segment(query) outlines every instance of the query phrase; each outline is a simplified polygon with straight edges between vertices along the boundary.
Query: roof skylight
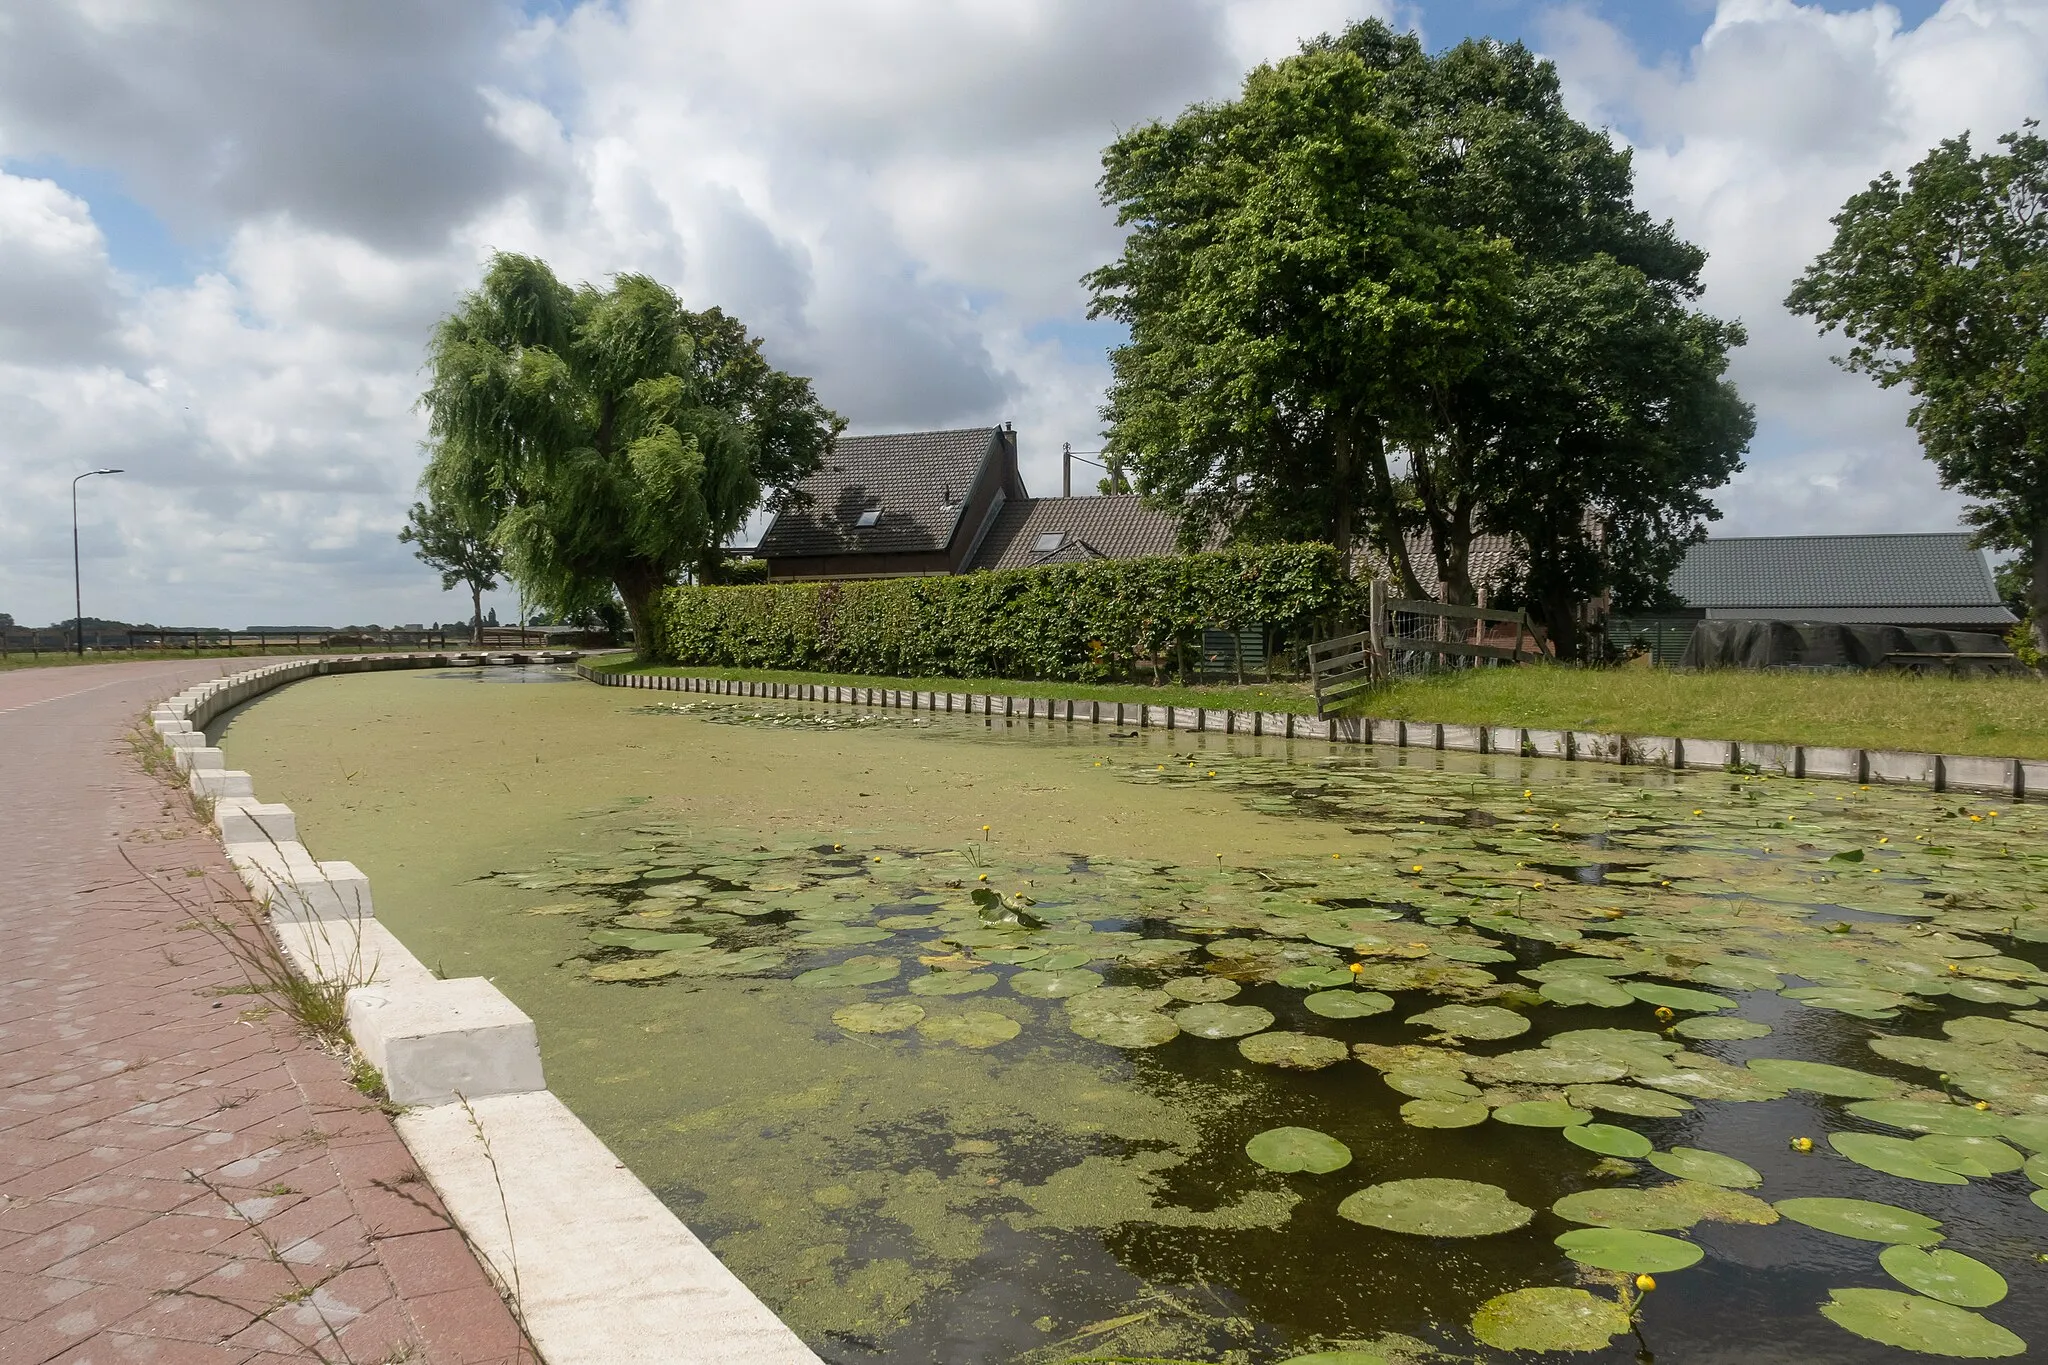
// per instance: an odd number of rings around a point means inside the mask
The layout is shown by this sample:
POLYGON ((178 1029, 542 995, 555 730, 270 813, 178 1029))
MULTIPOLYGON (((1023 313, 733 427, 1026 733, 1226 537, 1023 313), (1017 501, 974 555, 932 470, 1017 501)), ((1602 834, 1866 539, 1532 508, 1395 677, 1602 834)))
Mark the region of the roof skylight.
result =
POLYGON ((1034 553, 1044 554, 1054 552, 1062 548, 1066 539, 1065 533, 1056 531, 1039 534, 1034 543, 1034 553))
POLYGON ((860 513, 856 523, 858 528, 872 528, 877 525, 881 514, 880 509, 870 509, 860 513))

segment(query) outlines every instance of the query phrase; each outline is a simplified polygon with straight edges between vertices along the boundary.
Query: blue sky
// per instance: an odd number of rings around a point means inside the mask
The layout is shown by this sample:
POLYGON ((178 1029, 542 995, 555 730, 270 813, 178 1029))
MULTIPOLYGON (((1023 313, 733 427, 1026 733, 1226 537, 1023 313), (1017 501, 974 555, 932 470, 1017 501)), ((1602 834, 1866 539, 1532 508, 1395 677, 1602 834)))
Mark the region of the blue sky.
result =
POLYGON ((1079 276, 1114 256, 1119 239, 1094 190, 1100 149, 1122 128, 1232 93, 1245 69, 1345 20, 1375 14, 1419 22, 1433 47, 1475 34, 1521 39, 1556 61, 1574 113, 1634 146, 1639 202, 1710 252, 1704 306, 1751 329, 1733 376, 1760 414, 1749 470, 1719 494, 1728 533, 1940 529, 1956 525, 1961 501, 1939 489, 1905 425, 1905 401, 1829 364, 1832 345, 1780 304, 1844 197, 1962 128, 1987 138, 2048 111, 2048 7, 2035 0, 1911 0, 1883 9, 1849 0, 1546 4, 1507 0, 1020 0, 1016 3, 728 0, 463 0, 361 9, 285 0, 242 11, 46 1, 10 11, 0 55, 0 423, 0 609, 32 622, 69 615, 68 475, 108 463, 130 470, 81 501, 83 556, 103 614, 170 622, 446 620, 461 610, 396 540, 420 465, 419 367, 425 335, 497 247, 538 253, 572 279, 640 269, 741 316, 861 432, 1015 421, 1030 487, 1056 487, 1060 444, 1095 450, 1112 327, 1087 321, 1079 276))

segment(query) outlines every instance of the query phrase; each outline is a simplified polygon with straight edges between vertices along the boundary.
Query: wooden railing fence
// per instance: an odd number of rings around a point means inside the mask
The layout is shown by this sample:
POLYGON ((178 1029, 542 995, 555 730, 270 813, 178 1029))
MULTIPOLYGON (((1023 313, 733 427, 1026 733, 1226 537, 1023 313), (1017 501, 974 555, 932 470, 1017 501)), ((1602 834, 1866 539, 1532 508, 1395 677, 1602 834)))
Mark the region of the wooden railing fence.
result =
POLYGON ((1525 612, 1453 605, 1426 600, 1389 599, 1385 582, 1376 580, 1370 585, 1366 629, 1314 643, 1309 647, 1309 659, 1319 718, 1345 699, 1397 677, 1470 667, 1512 665, 1550 655, 1546 641, 1525 612))

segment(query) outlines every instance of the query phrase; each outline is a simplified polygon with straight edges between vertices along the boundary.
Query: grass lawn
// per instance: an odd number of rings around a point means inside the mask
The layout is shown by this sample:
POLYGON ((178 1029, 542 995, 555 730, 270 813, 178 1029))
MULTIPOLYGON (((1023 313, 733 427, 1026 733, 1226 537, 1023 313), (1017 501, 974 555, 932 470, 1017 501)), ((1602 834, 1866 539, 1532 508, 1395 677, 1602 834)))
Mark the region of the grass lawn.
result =
MULTIPOLYGON (((1633 667, 1602 669, 1526 666, 1480 670, 1398 684, 1360 699, 1350 711, 1386 718, 1831 746, 2048 758, 2048 684, 2028 679, 1941 680, 1889 674, 1728 671, 1690 672, 1633 667)), ((602 671, 692 675, 730 679, 964 691, 1252 710, 1313 712, 1313 699, 1306 684, 1288 681, 1184 687, 979 679, 916 679, 758 670, 643 667, 623 658, 592 666, 602 671)))

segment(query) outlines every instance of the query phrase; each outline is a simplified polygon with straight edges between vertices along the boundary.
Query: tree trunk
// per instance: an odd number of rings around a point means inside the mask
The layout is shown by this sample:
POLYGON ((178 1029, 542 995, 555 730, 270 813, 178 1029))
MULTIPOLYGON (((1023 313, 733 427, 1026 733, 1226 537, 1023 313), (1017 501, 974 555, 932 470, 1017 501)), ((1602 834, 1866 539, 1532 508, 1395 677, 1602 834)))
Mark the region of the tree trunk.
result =
POLYGON ((1340 427, 1335 436, 1333 454, 1333 479, 1335 500, 1333 542, 1346 571, 1350 569, 1353 509, 1351 493, 1352 437, 1348 427, 1340 427))
POLYGON ((472 644, 481 646, 483 642, 483 614, 481 604, 481 588, 472 582, 473 607, 472 628, 472 644))
POLYGON ((1582 658, 1582 641, 1576 606, 1567 593, 1549 592, 1541 596, 1545 625, 1555 657, 1561 662, 1576 662, 1582 658))
POLYGON ((614 579, 630 623, 634 638, 635 656, 642 661, 654 661, 656 657, 656 642, 651 627, 650 609, 652 596, 663 584, 665 575, 648 565, 635 565, 620 570, 614 579))
POLYGON ((2036 523, 2032 540, 2032 571, 2028 603, 2034 647, 2048 657, 2048 518, 2036 523))
POLYGON ((1384 435, 1375 424, 1368 446, 1370 469, 1374 482, 1373 499, 1378 516, 1380 536, 1393 579, 1404 597, 1412 600, 1426 598, 1409 558, 1394 492, 1394 486, 1386 456, 1384 435))

